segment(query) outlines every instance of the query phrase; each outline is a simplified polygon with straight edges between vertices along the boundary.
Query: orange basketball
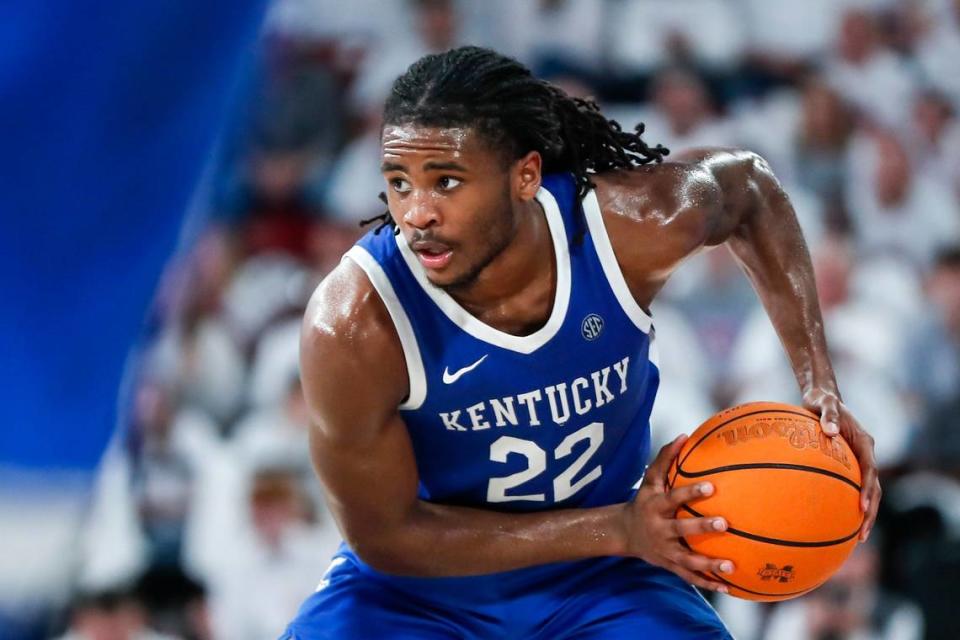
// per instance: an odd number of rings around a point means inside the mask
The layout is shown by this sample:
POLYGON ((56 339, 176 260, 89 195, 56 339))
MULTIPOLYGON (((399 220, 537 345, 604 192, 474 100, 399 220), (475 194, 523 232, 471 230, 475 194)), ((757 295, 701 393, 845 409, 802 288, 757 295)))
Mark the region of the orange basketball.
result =
POLYGON ((714 485, 714 494, 679 508, 677 517, 723 516, 728 522, 728 531, 687 537, 689 548, 708 557, 732 560, 735 565, 734 573, 709 576, 727 584, 731 595, 758 601, 782 600, 802 595, 823 583, 840 567, 856 545, 863 515, 859 507, 861 472, 851 449, 842 437, 830 438, 822 434, 817 416, 802 408, 781 403, 757 402, 728 409, 710 418, 691 435, 667 475, 670 487, 709 481, 714 485))

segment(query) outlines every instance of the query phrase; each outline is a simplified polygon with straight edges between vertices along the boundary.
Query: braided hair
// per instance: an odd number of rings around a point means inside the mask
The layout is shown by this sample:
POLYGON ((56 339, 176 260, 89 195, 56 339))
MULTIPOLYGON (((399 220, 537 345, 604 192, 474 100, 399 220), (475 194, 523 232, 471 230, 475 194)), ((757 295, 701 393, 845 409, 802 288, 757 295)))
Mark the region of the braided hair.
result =
MULTIPOLYGON (((535 149, 542 155, 544 173, 567 172, 573 174, 577 185, 577 203, 595 186, 589 175, 593 173, 661 161, 670 151, 661 145, 651 148, 641 138, 645 126, 639 123, 633 132, 624 132, 616 121, 606 119, 593 100, 570 97, 558 87, 534 77, 530 70, 515 60, 485 48, 467 46, 425 56, 409 67, 405 73, 396 79, 386 102, 383 120, 384 126, 412 124, 430 127, 471 127, 495 148, 516 159, 535 149)), ((395 225, 388 211, 360 224, 380 223, 376 231, 395 225)), ((379 196, 386 203, 385 193, 379 196)))

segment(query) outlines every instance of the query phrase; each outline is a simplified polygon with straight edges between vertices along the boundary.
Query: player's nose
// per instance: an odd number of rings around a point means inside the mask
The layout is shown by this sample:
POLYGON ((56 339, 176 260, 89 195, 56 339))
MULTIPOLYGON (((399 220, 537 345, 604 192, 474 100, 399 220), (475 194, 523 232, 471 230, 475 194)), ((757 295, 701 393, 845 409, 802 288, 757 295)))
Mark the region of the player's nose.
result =
POLYGON ((403 222, 412 227, 419 229, 425 229, 440 223, 440 211, 436 205, 429 196, 414 196, 411 200, 410 206, 403 216, 403 222))

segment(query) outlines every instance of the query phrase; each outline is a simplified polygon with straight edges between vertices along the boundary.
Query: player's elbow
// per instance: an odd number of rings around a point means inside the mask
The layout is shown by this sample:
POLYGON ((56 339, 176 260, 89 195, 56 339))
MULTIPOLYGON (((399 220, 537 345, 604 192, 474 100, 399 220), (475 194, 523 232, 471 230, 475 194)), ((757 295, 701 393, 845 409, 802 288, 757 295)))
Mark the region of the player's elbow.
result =
POLYGON ((375 540, 372 536, 352 535, 348 532, 344 536, 346 543, 363 562, 375 570, 385 573, 391 573, 388 569, 391 555, 383 543, 375 540))
POLYGON ((759 184, 768 183, 777 184, 778 182, 769 163, 762 155, 753 151, 746 150, 741 152, 741 161, 744 166, 746 174, 759 184))
POLYGON ((421 554, 410 548, 409 535, 402 531, 402 527, 388 526, 390 527, 361 528, 363 529, 347 527, 344 533, 345 541, 359 558, 370 567, 379 572, 392 575, 417 576, 429 575, 415 561, 421 554))
POLYGON ((399 576, 416 577, 427 577, 431 575, 416 564, 409 561, 409 555, 402 545, 383 540, 377 541, 354 538, 346 540, 348 544, 362 561, 374 570, 384 574, 399 576))
POLYGON ((764 157, 755 152, 747 150, 734 151, 731 170, 718 176, 723 195, 722 199, 725 221, 731 225, 731 229, 756 219, 759 213, 770 210, 772 203, 784 196, 781 186, 772 169, 764 157))
POLYGON ((764 157, 755 151, 744 149, 718 149, 704 158, 701 165, 712 174, 722 186, 734 186, 738 184, 742 185, 743 181, 755 181, 775 178, 770 165, 764 157))

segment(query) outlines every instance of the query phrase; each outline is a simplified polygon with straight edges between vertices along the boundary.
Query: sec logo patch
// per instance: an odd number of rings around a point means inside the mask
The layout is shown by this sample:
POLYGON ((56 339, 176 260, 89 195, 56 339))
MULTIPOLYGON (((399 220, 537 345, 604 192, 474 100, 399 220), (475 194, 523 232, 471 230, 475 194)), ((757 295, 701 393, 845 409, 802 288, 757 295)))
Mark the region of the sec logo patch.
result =
POLYGON ((601 333, 603 331, 604 323, 603 319, 599 316, 591 313, 584 318, 581 325, 581 331, 582 335, 586 340, 591 341, 595 340, 601 333))

